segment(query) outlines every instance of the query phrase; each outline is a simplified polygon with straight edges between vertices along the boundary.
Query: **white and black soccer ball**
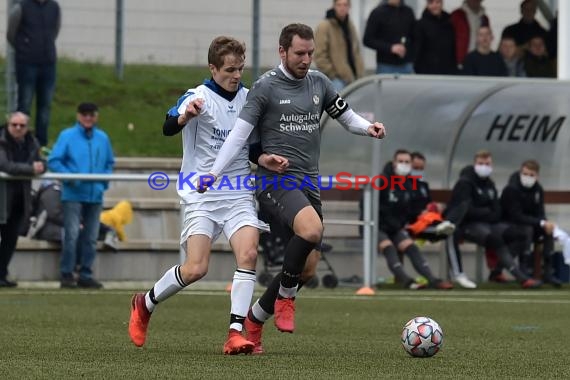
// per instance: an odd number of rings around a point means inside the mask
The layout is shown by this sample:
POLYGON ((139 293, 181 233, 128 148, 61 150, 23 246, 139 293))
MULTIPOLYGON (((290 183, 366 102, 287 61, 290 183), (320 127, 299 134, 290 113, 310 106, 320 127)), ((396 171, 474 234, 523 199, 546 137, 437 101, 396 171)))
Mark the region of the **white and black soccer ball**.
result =
POLYGON ((443 342, 443 331, 436 321, 427 317, 415 317, 406 323, 403 329, 401 337, 401 342, 405 351, 414 357, 430 357, 435 355, 440 349, 443 342))

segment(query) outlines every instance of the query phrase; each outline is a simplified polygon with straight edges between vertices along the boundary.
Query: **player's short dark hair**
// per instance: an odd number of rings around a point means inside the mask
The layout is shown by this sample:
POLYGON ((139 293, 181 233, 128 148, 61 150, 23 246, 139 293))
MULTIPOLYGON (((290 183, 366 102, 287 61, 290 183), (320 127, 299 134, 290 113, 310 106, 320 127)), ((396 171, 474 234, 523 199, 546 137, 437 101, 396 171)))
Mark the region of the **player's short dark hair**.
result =
POLYGON ((245 43, 239 41, 234 38, 225 36, 217 37, 211 42, 208 53, 208 63, 214 65, 217 69, 221 68, 224 64, 224 57, 228 55, 234 55, 240 57, 245 61, 245 52, 246 50, 245 43))
POLYGON ((293 38, 296 35, 305 40, 314 40, 314 34, 312 28, 307 25, 299 23, 294 23, 286 26, 282 29, 279 39, 279 45, 286 51, 291 47, 293 38))
POLYGON ((537 161, 533 159, 528 159, 530 160, 525 160, 521 165, 521 170, 524 166, 525 167, 530 170, 534 171, 538 173, 540 172, 540 165, 537 161))
POLYGON ((398 155, 403 154, 410 155, 411 157, 411 153, 408 150, 400 148, 401 149, 397 149, 394 154, 393 157, 394 161, 396 159, 398 155))
POLYGON ((425 155, 418 151, 415 151, 411 153, 412 160, 415 159, 420 159, 424 161, 426 161, 425 155))

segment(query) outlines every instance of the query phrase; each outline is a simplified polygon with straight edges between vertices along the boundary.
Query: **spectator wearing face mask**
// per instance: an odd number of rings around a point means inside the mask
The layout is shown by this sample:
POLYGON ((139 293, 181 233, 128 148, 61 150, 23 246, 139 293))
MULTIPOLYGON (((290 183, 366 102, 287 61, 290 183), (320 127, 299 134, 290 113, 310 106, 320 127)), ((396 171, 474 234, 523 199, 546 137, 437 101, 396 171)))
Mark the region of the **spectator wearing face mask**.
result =
POLYGON ((509 182, 502 192, 501 203, 503 214, 503 219, 507 222, 515 225, 517 229, 524 232, 525 239, 523 243, 522 257, 519 257, 519 262, 532 264, 527 266, 532 267, 533 258, 530 254, 530 247, 532 243, 542 243, 543 269, 543 281, 557 287, 561 286, 561 281, 553 275, 552 256, 554 249, 553 233, 556 225, 546 217, 544 203, 544 191, 542 185, 538 182, 540 166, 536 160, 528 160, 523 162, 519 170, 511 175, 509 182))
POLYGON ((414 211, 414 197, 418 194, 417 185, 409 177, 404 180, 411 173, 411 154, 406 150, 400 149, 395 152, 392 161, 385 166, 383 173, 384 177, 389 181, 385 189, 379 191, 379 227, 378 236, 379 242, 378 249, 385 257, 390 271, 394 274, 396 281, 408 289, 422 289, 425 285, 417 283, 405 271, 398 253, 409 258, 415 270, 421 275, 427 279, 430 287, 438 289, 452 289, 453 285, 434 276, 427 262, 420 252, 418 247, 408 232, 406 226, 415 220, 417 216, 414 211), (399 179, 402 185, 396 184, 396 179, 399 179))
POLYGON ((467 277, 463 270, 459 241, 465 240, 484 247, 488 250, 493 250, 499 258, 499 268, 506 268, 521 284, 523 288, 532 288, 540 286, 542 282, 529 278, 514 262, 504 237, 510 225, 501 222, 501 208, 497 190, 493 181, 490 177, 493 170, 492 154, 484 149, 475 154, 473 164, 462 169, 459 179, 453 188, 451 197, 444 215, 453 214, 459 208, 465 208, 465 212, 461 220, 457 221, 457 227, 454 234, 450 236, 446 242, 446 248, 452 276, 455 282, 465 288, 477 288, 476 284, 467 277))

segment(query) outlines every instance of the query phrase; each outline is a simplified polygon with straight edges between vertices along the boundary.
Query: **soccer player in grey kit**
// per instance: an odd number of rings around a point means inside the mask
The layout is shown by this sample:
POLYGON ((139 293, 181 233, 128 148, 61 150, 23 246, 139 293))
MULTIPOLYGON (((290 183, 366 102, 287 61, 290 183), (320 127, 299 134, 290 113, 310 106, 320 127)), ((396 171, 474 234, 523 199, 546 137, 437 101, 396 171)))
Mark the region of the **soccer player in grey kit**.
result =
POLYGON ((351 133, 382 139, 386 134, 383 124, 376 122, 372 124, 354 112, 336 92, 330 80, 323 74, 317 71, 309 70, 315 49, 313 31, 309 26, 296 23, 284 27, 279 38, 279 52, 281 64, 263 75, 255 82, 248 95, 247 100, 232 131, 224 143, 210 171, 211 176, 201 178, 199 192, 203 192, 215 183, 218 176, 233 159, 248 140, 250 133, 255 129, 259 135, 262 153, 258 160, 259 164, 256 194, 262 211, 271 218, 270 224, 279 222, 287 225, 291 230, 291 237, 285 249, 282 271, 273 281, 264 294, 252 307, 245 322, 248 340, 255 344, 254 353, 262 353, 261 336, 263 323, 275 312, 274 322, 279 331, 292 333, 294 329, 295 298, 300 278, 308 256, 321 242, 323 230, 320 194, 318 184, 318 165, 320 150, 320 117, 324 110, 351 133), (263 164, 273 153, 285 158, 283 171, 276 173, 263 168, 263 164), (313 186, 300 186, 307 183, 308 178, 313 186), (291 186, 292 177, 298 186, 291 186), (283 187, 285 175, 288 185, 283 187))

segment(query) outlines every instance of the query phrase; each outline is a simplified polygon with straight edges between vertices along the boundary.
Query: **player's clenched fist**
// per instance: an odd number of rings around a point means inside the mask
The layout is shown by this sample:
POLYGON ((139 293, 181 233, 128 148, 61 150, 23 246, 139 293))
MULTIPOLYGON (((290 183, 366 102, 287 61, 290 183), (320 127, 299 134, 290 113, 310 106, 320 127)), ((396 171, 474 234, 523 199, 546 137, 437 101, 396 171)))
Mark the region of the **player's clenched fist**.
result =
POLYGON ((214 184, 217 178, 214 175, 210 174, 206 174, 208 175, 203 175, 199 177, 196 186, 196 190, 200 193, 204 193, 210 187, 214 184))
POLYGON ((383 123, 375 122, 375 123, 370 125, 368 129, 368 135, 375 138, 381 139, 385 137, 386 137, 386 131, 384 126, 383 123))
POLYGON ((188 103, 185 110, 184 114, 181 114, 178 119, 178 124, 180 125, 185 124, 194 117, 198 116, 200 113, 204 104, 204 99, 200 98, 196 98, 188 103))

